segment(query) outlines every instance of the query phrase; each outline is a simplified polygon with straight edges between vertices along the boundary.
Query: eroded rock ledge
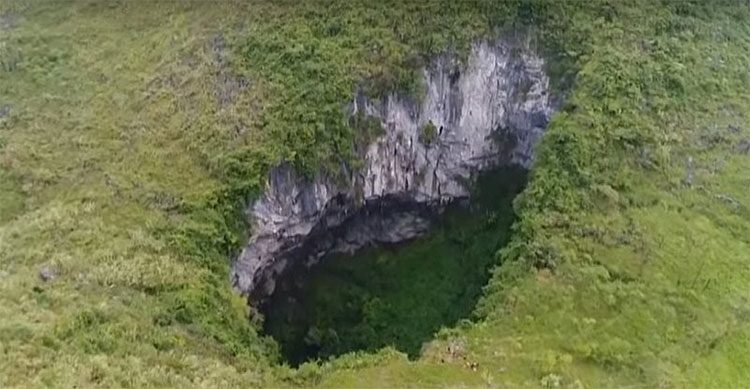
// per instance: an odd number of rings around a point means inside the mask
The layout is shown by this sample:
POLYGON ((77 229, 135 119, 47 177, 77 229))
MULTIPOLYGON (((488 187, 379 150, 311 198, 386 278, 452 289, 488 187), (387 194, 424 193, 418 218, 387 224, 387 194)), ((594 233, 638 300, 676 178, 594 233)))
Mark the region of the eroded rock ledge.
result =
POLYGON ((246 211, 255 232, 233 266, 233 283, 243 293, 260 299, 273 293, 277 276, 291 263, 313 264, 325 255, 334 252, 352 252, 368 244, 401 242, 424 234, 447 203, 469 197, 469 185, 480 171, 503 164, 517 164, 528 167, 532 160, 534 146, 546 126, 553 111, 553 101, 549 92, 549 80, 543 69, 544 61, 525 45, 501 41, 476 43, 464 65, 447 55, 439 57, 424 70, 424 96, 420 101, 394 94, 375 102, 361 95, 349 105, 349 114, 378 119, 385 133, 368 147, 361 168, 339 181, 323 175, 308 181, 286 166, 280 166, 270 173, 266 193, 246 211))

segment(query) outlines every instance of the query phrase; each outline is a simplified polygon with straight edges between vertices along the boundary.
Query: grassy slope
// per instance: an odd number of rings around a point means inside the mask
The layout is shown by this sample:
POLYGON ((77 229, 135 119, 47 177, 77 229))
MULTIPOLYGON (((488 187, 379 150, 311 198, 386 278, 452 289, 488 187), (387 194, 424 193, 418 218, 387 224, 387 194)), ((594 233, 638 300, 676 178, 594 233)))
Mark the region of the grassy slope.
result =
MULTIPOLYGON (((562 113, 555 118, 541 147, 531 184, 517 206, 523 221, 517 226, 516 243, 503 252, 507 264, 498 270, 478 311, 487 319, 452 336, 468 340, 466 359, 480 364, 478 374, 487 384, 516 385, 615 387, 744 387, 750 380, 747 348, 750 331, 747 322, 750 249, 747 188, 750 157, 737 151, 748 135, 747 73, 750 33, 742 21, 748 17, 748 7, 732 4, 705 6, 681 2, 670 7, 612 2, 607 12, 579 12, 577 28, 586 29, 591 39, 575 89, 562 113)), ((369 373, 338 373, 327 382, 332 386, 348 383, 366 384, 387 373, 377 367, 369 373)), ((431 362, 449 355, 446 342, 437 342, 425 358, 431 362)))
POLYGON ((750 39, 747 5, 676 2, 669 5, 601 0, 584 3, 521 2, 490 6, 432 4, 428 9, 395 3, 369 8, 355 2, 323 13, 313 6, 194 2, 6 2, 0 5, 4 20, 0 38, 0 106, 10 104, 12 114, 0 120, 0 385, 172 385, 245 386, 279 377, 326 386, 359 385, 506 384, 510 386, 581 382, 587 386, 739 386, 748 381, 749 243, 748 156, 737 151, 750 135, 747 68, 750 39), (285 158, 310 171, 345 151, 353 134, 339 123, 333 106, 363 77, 371 90, 412 87, 410 67, 424 54, 453 43, 459 47, 508 15, 539 24, 544 38, 577 62, 581 73, 562 113, 556 117, 543 143, 530 186, 516 206, 522 220, 478 311, 480 323, 445 332, 418 363, 386 350, 374 356, 348 356, 326 366, 305 365, 298 373, 271 366, 275 353, 248 323, 243 303, 226 286, 226 259, 241 240, 234 202, 258 190, 266 167, 285 158), (60 270, 55 281, 43 284, 37 274, 44 265, 60 270), (314 99, 294 96, 315 87, 314 99), (466 368, 464 359, 478 363, 477 371, 466 368), (251 81, 239 82, 232 72, 243 73, 251 81), (295 72, 284 72, 284 64, 293 64, 295 72), (219 51, 236 60, 228 65, 219 51), (305 82, 320 77, 326 85, 305 82))
POLYGON ((13 108, 9 117, 2 119, 0 161, 3 179, 0 236, 2 271, 0 314, 0 387, 26 383, 58 385, 177 385, 205 382, 252 383, 260 378, 265 362, 262 343, 248 323, 243 302, 227 288, 226 254, 218 240, 214 251, 182 250, 179 241, 183 236, 219 235, 221 224, 201 221, 215 215, 193 211, 215 198, 221 186, 211 171, 210 155, 229 142, 241 143, 254 135, 237 135, 226 123, 238 123, 233 105, 220 108, 213 97, 217 66, 211 43, 226 16, 208 7, 182 7, 172 1, 155 4, 82 2, 3 3, 4 11, 16 18, 16 27, 2 32, 2 75, 0 79, 0 100, 13 108), (44 265, 57 268, 60 276, 51 283, 42 283, 36 275, 44 265))

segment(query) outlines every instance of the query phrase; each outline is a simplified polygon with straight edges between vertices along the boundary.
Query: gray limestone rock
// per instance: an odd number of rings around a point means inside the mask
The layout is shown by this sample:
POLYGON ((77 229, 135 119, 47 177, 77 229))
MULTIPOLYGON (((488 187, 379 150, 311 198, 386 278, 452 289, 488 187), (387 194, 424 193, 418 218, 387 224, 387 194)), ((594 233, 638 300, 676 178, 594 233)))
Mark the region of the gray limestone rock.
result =
POLYGON ((344 180, 334 180, 324 174, 308 181, 284 164, 270 172, 265 193, 247 211, 254 233, 233 265, 233 282, 242 293, 263 297, 273 293, 275 277, 295 260, 310 265, 330 252, 351 252, 369 244, 398 242, 424 235, 446 203, 469 197, 469 185, 479 172, 503 164, 517 164, 528 168, 532 162, 534 146, 544 130, 553 111, 553 102, 549 90, 549 80, 543 69, 544 61, 526 46, 505 41, 491 43, 483 42, 474 45, 464 65, 447 55, 439 57, 423 71, 424 96, 419 101, 396 93, 375 101, 359 94, 348 107, 350 115, 361 114, 379 119, 385 132, 366 149, 361 169, 349 173, 344 180), (437 129, 436 138, 428 144, 419 141, 420 133, 429 122, 437 129))
POLYGON ((39 276, 42 281, 46 282, 54 280, 59 275, 59 271, 57 267, 53 266, 44 266, 39 272, 39 276))
POLYGON ((738 153, 742 155, 746 155, 750 154, 750 139, 741 139, 737 144, 735 148, 737 152, 738 153))

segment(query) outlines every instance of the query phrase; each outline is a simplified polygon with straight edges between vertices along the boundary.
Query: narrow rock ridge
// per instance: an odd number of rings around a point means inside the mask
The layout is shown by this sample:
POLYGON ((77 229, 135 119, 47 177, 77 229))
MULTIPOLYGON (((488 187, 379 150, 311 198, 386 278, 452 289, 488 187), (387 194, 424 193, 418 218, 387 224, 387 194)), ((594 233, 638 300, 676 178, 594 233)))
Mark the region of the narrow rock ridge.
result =
POLYGON ((544 61, 525 45, 501 41, 475 43, 464 65, 451 56, 440 56, 424 70, 424 96, 418 101, 395 93, 375 102, 360 94, 349 106, 349 114, 378 118, 385 132, 366 149, 362 167, 343 180, 321 175, 308 181, 285 165, 273 169, 269 176, 266 193, 246 211, 255 232, 233 265, 233 280, 236 288, 257 302, 273 293, 277 276, 291 264, 311 266, 326 254, 338 252, 350 253, 369 244, 395 243, 415 238, 426 233, 447 202, 468 198, 470 185, 479 172, 503 164, 517 164, 528 168, 532 162, 534 146, 545 128, 553 111, 553 101, 549 92, 549 80, 543 69, 544 61))

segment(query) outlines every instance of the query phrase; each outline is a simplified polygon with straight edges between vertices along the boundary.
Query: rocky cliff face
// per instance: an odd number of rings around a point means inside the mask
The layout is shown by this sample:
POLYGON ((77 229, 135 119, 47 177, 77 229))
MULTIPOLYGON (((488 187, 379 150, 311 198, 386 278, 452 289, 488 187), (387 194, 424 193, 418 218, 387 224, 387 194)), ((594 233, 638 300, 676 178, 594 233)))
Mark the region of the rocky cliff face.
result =
POLYGON ((376 102, 360 95, 349 106, 351 116, 375 118, 382 125, 384 133, 366 149, 361 169, 352 172, 344 184, 322 175, 313 180, 306 180, 287 166, 281 166, 271 171, 265 194, 247 210, 255 232, 233 266, 234 284, 241 292, 261 298, 273 292, 277 275, 291 264, 311 265, 330 252, 350 252, 372 243, 395 243, 423 235, 446 203, 469 197, 469 185, 478 172, 507 162, 528 167, 532 161, 533 148, 547 124, 553 110, 548 78, 543 71, 543 60, 525 46, 505 42, 475 44, 464 65, 449 56, 440 56, 424 70, 424 96, 420 101, 394 94, 376 102))

